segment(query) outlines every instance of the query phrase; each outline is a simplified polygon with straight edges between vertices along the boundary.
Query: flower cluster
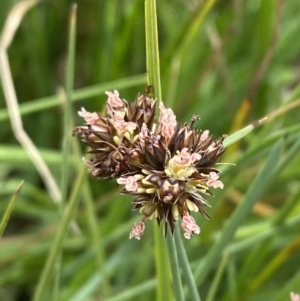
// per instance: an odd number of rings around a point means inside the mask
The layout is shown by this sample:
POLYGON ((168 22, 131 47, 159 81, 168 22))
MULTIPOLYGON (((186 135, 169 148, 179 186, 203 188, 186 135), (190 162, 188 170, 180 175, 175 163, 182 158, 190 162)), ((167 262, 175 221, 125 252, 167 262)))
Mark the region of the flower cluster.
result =
POLYGON ((201 232, 190 212, 199 212, 208 218, 203 206, 210 206, 203 196, 212 194, 210 188, 223 188, 223 184, 219 179, 219 172, 214 166, 224 151, 223 142, 225 136, 215 140, 207 131, 202 131, 194 128, 194 124, 198 117, 193 117, 189 124, 178 125, 173 110, 164 107, 163 103, 159 104, 160 113, 157 124, 155 121, 155 106, 156 100, 147 95, 138 95, 134 102, 130 103, 120 97, 117 90, 113 92, 107 92, 107 115, 103 116, 98 113, 87 112, 84 108, 78 113, 85 121, 85 125, 77 127, 73 130, 73 134, 80 134, 83 141, 90 146, 91 159, 84 159, 94 177, 108 179, 117 179, 117 183, 124 186, 120 193, 134 196, 133 206, 143 215, 141 222, 135 224, 130 234, 130 238, 140 239, 145 229, 145 220, 155 218, 159 224, 164 221, 165 236, 169 227, 173 234, 176 221, 181 220, 184 236, 188 239, 193 235, 201 232))

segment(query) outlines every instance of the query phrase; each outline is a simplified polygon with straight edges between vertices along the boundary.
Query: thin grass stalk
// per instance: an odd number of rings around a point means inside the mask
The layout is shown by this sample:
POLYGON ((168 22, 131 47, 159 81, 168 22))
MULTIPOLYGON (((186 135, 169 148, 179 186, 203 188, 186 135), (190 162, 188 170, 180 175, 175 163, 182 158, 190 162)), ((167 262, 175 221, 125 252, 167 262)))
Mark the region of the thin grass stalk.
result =
POLYGON ((254 122, 240 130, 226 137, 223 143, 224 147, 226 148, 237 141, 238 141, 248 134, 257 127, 264 121, 267 119, 265 118, 263 118, 259 120, 254 122))
MULTIPOLYGON (((173 284, 175 299, 178 301, 184 301, 184 296, 179 267, 177 255, 176 245, 175 244, 174 237, 172 234, 168 233, 167 238, 166 236, 167 242, 170 262, 172 274, 173 276, 173 284)), ((175 229, 175 232, 178 232, 178 229, 175 229)))
POLYGON ((187 256, 179 229, 177 224, 177 226, 175 232, 175 242, 178 258, 179 264, 182 270, 183 276, 184 279, 188 288, 189 295, 189 299, 193 301, 201 301, 201 298, 197 288, 197 285, 190 267, 189 261, 187 256))
MULTIPOLYGON (((103 286, 98 288, 101 289, 101 293, 103 297, 108 298, 111 294, 111 287, 108 274, 106 268, 106 259, 105 252, 103 246, 104 246, 103 242, 101 238, 101 233, 97 226, 97 222, 96 209, 94 205, 91 189, 86 175, 82 185, 82 197, 85 203, 87 212, 87 221, 91 237, 91 245, 94 250, 96 259, 95 261, 97 268, 100 277, 103 276, 103 286)), ((78 140, 74 139, 72 142, 72 147, 71 147, 74 152, 76 158, 82 158, 82 154, 78 140)), ((76 165, 80 168, 84 163, 80 160, 79 164, 76 165)), ((74 125, 73 118, 70 119, 72 129, 74 125)))
MULTIPOLYGON (((94 250, 95 254, 95 261, 100 278, 103 275, 103 285, 97 289, 101 290, 101 294, 105 299, 111 294, 111 290, 110 283, 108 279, 108 274, 106 270, 105 252, 103 248, 103 243, 99 237, 99 231, 97 227, 97 222, 96 211, 94 206, 93 201, 91 190, 86 176, 83 182, 82 189, 82 196, 84 200, 86 206, 87 214, 87 221, 89 229, 91 236, 91 245, 94 250)), ((99 87, 100 85, 89 90, 82 91, 76 97, 72 86, 73 85, 72 72, 74 75, 74 64, 75 60, 71 60, 72 56, 68 62, 70 72, 67 72, 66 85, 66 89, 67 105, 69 104, 69 108, 70 117, 68 121, 67 125, 70 125, 66 129, 66 134, 70 137, 71 130, 74 125, 72 116, 71 103, 73 101, 77 99, 75 98, 88 97, 86 92, 91 93, 99 92, 99 87)), ((78 140, 74 140, 72 144, 73 144, 73 148, 77 158, 81 158, 82 156, 78 140)), ((72 43, 70 43, 70 53, 75 53, 75 41, 72 43)), ((102 89, 102 92, 106 91, 107 89, 101 85, 102 89)), ((141 78, 134 77, 138 82, 141 78)), ((74 9, 77 7, 74 5, 74 9)), ((79 166, 83 166, 80 163, 79 166)), ((73 37, 72 33, 70 36, 73 37)))
POLYGON ((223 257, 220 265, 218 268, 212 283, 209 290, 205 301, 212 301, 216 300, 216 293, 221 281, 222 277, 222 276, 227 265, 228 259, 228 253, 225 253, 223 257))
POLYGON ((96 209, 94 205, 92 197, 91 192, 87 179, 84 180, 83 187, 83 195, 85 202, 87 211, 88 219, 88 223, 89 229, 91 234, 92 246, 95 252, 96 259, 96 263, 98 268, 99 274, 101 274, 103 278, 103 285, 99 289, 103 298, 108 298, 111 294, 112 290, 108 273, 106 265, 106 255, 104 249, 104 245, 103 240, 101 236, 101 231, 98 230, 97 224, 96 209))
POLYGON ((34 295, 33 301, 45 301, 45 297, 44 293, 51 278, 54 265, 60 253, 60 251, 72 217, 78 203, 78 196, 80 193, 85 175, 86 169, 82 168, 76 179, 68 204, 65 208, 63 212, 62 217, 58 226, 56 234, 45 264, 44 268, 39 279, 34 295))
POLYGON ((71 8, 70 24, 67 59, 66 73, 65 86, 66 88, 64 113, 63 128, 64 128, 63 133, 62 157, 61 172, 61 191, 62 199, 60 205, 61 210, 62 208, 67 196, 67 191, 69 171, 69 158, 71 141, 72 123, 72 104, 71 106, 73 84, 74 80, 75 51, 76 37, 76 19, 77 5, 75 4, 71 8))
MULTIPOLYGON (((160 100, 162 99, 161 91, 160 72, 157 25, 156 10, 156 0, 145 0, 145 11, 146 57, 148 85, 154 86, 154 96, 160 100)), ((161 229, 154 225, 155 253, 155 258, 157 277, 158 282, 157 285, 157 301, 161 301, 172 300, 172 293, 170 283, 168 266, 168 260, 165 242, 161 233, 161 229)))
POLYGON ((230 245, 227 249, 227 250, 230 254, 234 254, 242 252, 250 248, 255 244, 257 244, 283 232, 291 229, 297 226, 300 222, 300 216, 296 216, 286 221, 286 223, 281 225, 269 225, 269 228, 265 229, 262 233, 262 231, 258 234, 255 235, 257 236, 252 237, 240 242, 236 242, 230 245))
POLYGON ((61 277, 62 256, 62 250, 60 250, 53 268, 53 277, 54 279, 53 288, 54 289, 50 290, 51 298, 50 300, 58 300, 59 293, 60 289, 61 277))
POLYGON ((291 211, 298 205, 298 202, 300 198, 300 186, 295 193, 287 200, 281 209, 273 218, 271 222, 272 225, 275 226, 279 226, 283 224, 286 220, 291 211))
POLYGON ((298 235, 291 243, 285 247, 279 253, 274 256, 268 264, 264 266, 264 268, 253 280, 249 286, 247 291, 246 291, 244 296, 247 296, 252 294, 260 289, 268 279, 272 277, 280 268, 283 264, 289 260, 291 256, 300 246, 300 238, 298 235))
POLYGON ((233 301, 237 301, 239 300, 238 295, 237 280, 236 282, 237 276, 237 274, 235 261, 232 255, 231 257, 229 252, 228 254, 229 258, 227 266, 227 271, 226 271, 229 295, 229 300, 233 301))
POLYGON ((156 9, 156 0, 145 0, 145 18, 146 40, 146 52, 147 72, 147 76, 148 85, 154 86, 154 95, 158 100, 162 100, 161 86, 160 73, 159 48, 158 39, 156 9))
POLYGON ((269 155, 265 164, 256 177, 247 191, 243 201, 235 211, 232 215, 226 226, 224 228, 221 234, 219 239, 213 246, 202 264, 196 269, 195 274, 197 281, 198 285, 201 285, 210 271, 211 271, 219 257, 231 240, 234 234, 237 229, 242 223, 251 210, 253 206, 258 199, 269 185, 271 180, 273 177, 274 168, 279 159, 280 154, 282 150, 283 144, 282 140, 279 140, 274 146, 271 151, 269 155))
MULTIPOLYGON (((142 74, 116 80, 84 88, 78 89, 73 91, 71 98, 72 102, 77 102, 84 99, 95 97, 101 95, 106 91, 109 91, 115 89, 121 90, 121 89, 133 87, 141 85, 145 85, 147 82, 146 75, 142 74)), ((52 96, 36 99, 32 100, 25 103, 20 104, 19 109, 21 115, 23 116, 32 113, 52 108, 61 105, 61 99, 56 95, 52 96)), ((5 121, 9 119, 9 115, 7 109, 0 109, 0 122, 5 121)))
POLYGON ((168 79, 169 84, 168 88, 168 92, 166 97, 164 99, 164 104, 168 107, 174 107, 175 105, 176 96, 177 90, 179 84, 179 80, 181 65, 181 60, 175 57, 172 61, 171 64, 170 72, 170 76, 168 79))
POLYGON ((144 294, 145 294, 154 289, 156 284, 156 280, 154 279, 150 279, 152 280, 149 280, 136 286, 128 288, 129 289, 125 291, 120 294, 117 295, 107 299, 104 301, 122 301, 131 300, 136 297, 139 296, 141 297, 138 299, 142 300, 144 294))
POLYGON ((196 37, 202 29, 204 21, 206 17, 213 7, 217 0, 206 0, 203 2, 199 2, 198 6, 194 12, 193 16, 189 19, 187 25, 183 26, 181 30, 172 43, 169 43, 169 46, 165 53, 163 63, 165 66, 170 64, 170 60, 175 57, 176 60, 181 58, 186 54, 187 50, 190 45, 196 38, 196 37))
POLYGON ((13 80, 7 51, 14 37, 16 31, 25 14, 31 7, 37 3, 37 1, 24 1, 20 6, 16 5, 13 7, 6 20, 3 31, 0 37, 0 78, 1 78, 4 95, 14 136, 27 153, 33 164, 40 175, 54 203, 58 203, 61 198, 61 194, 56 182, 48 167, 44 161, 37 148, 23 127, 23 122, 19 110, 19 105, 13 80))
MULTIPOLYGON (((97 225, 97 221, 96 210, 93 199, 91 189, 89 184, 87 174, 82 185, 82 198, 86 206, 87 218, 87 222, 91 237, 91 245, 94 250, 96 259, 95 262, 100 277, 103 276, 103 286, 99 287, 99 291, 101 288, 101 294, 104 298, 108 298, 111 293, 111 287, 108 275, 106 268, 106 259, 103 242, 101 238, 101 233, 97 225)), ((71 147, 74 152, 75 158, 82 158, 82 154, 78 140, 74 139, 71 147)), ((76 166, 79 168, 84 165, 81 159, 76 166)), ((71 122, 71 126, 73 129, 74 124, 72 118, 71 122)))
POLYGON ((1 238, 4 232, 9 219, 13 210, 16 200, 16 199, 19 194, 22 187, 24 183, 22 180, 17 189, 10 200, 2 218, 0 224, 0 238, 1 238))
MULTIPOLYGON (((298 138, 298 139, 290 149, 283 160, 279 163, 275 169, 275 175, 277 174, 285 168, 287 167, 290 162, 292 162, 293 157, 299 153, 300 143, 300 138, 298 138)), ((259 276, 257 282, 256 280, 256 285, 259 286, 259 281, 264 282, 264 278, 268 278, 280 263, 280 259, 285 255, 287 248, 289 251, 288 255, 292 252, 289 250, 289 246, 284 250, 276 257, 273 260, 265 269, 259 276)), ((273 220, 272 223, 275 227, 281 223, 285 218, 286 216, 289 212, 294 206, 296 202, 296 198, 292 198, 288 203, 273 220)), ((299 246, 298 240, 297 239, 291 244, 294 245, 299 246)), ((296 247, 290 249, 292 249, 292 250, 296 247)), ((254 287, 255 289, 255 284, 254 287)))
POLYGON ((273 176, 276 177, 281 173, 283 169, 284 169, 291 163, 293 158, 298 154, 299 154, 300 144, 300 136, 293 145, 286 154, 283 160, 281 160, 277 166, 275 168, 273 176))
POLYGON ((206 17, 213 7, 216 1, 217 0, 207 0, 203 2, 202 2, 195 14, 195 17, 192 19, 188 30, 185 31, 183 35, 183 41, 179 46, 179 50, 177 56, 184 56, 188 48, 192 41, 194 41, 200 30, 202 29, 204 21, 206 17))
MULTIPOLYGON (((100 276, 103 275, 103 286, 99 289, 104 298, 108 298, 111 292, 111 289, 106 269, 105 260, 105 253, 103 249, 103 244, 99 236, 99 232, 97 228, 97 220, 91 190, 86 176, 82 186, 82 196, 86 205, 87 213, 87 221, 91 237, 91 244, 95 254, 95 262, 100 276)), ((73 92, 73 83, 75 59, 75 40, 76 18, 76 12, 77 6, 75 3, 72 8, 72 12, 70 28, 70 37, 69 44, 66 83, 66 99, 65 122, 65 135, 67 143, 64 145, 66 152, 66 156, 64 156, 64 162, 69 167, 68 160, 71 147, 71 136, 70 134, 74 125, 72 114, 72 105, 71 107, 73 92)), ((82 156, 78 140, 77 139, 72 141, 72 145, 77 158, 81 158, 82 156)), ((82 160, 80 165, 78 166, 82 166, 82 160)))
POLYGON ((300 281, 300 270, 298 270, 291 278, 289 277, 288 281, 285 285, 284 287, 277 291, 277 300, 286 300, 286 296, 290 294, 291 291, 296 291, 294 290, 298 289, 300 281))
MULTIPOLYGON (((61 201, 59 204, 59 210, 61 215, 67 197, 68 189, 68 182, 70 171, 69 156, 70 152, 71 140, 70 142, 71 137, 70 133, 72 128, 72 113, 71 96, 73 87, 74 77, 75 54, 76 34, 76 20, 77 6, 78 5, 74 4, 71 9, 69 28, 68 50, 67 53, 66 77, 65 81, 66 93, 64 98, 65 102, 64 112, 63 117, 63 136, 62 151, 61 174, 61 201)), ((58 255, 55 262, 53 272, 54 281, 53 286, 53 290, 51 290, 52 300, 58 300, 59 291, 62 259, 62 250, 59 250, 58 255)))

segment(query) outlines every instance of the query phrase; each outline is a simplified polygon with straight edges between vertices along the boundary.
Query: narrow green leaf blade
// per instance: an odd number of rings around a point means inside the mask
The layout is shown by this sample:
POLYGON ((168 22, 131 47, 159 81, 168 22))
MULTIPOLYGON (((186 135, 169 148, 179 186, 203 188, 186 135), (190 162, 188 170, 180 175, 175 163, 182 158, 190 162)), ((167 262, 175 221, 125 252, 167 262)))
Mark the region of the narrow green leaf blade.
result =
POLYGON ((275 144, 270 153, 265 164, 260 171, 247 191, 243 201, 235 211, 230 218, 228 222, 225 226, 222 232, 218 241, 214 244, 209 253, 202 264, 198 267, 195 273, 196 279, 199 285, 201 284, 219 258, 220 254, 225 250, 232 238, 235 232, 242 223, 247 216, 251 210, 256 201, 259 199, 270 183, 270 182, 273 177, 274 170, 277 162, 279 161, 279 157, 283 147, 283 143, 281 139, 275 144))
POLYGON ((24 183, 24 181, 22 181, 17 189, 9 202, 7 207, 2 218, 0 225, 0 238, 1 238, 3 234, 9 219, 13 210, 16 200, 16 199, 19 194, 22 187, 24 183))

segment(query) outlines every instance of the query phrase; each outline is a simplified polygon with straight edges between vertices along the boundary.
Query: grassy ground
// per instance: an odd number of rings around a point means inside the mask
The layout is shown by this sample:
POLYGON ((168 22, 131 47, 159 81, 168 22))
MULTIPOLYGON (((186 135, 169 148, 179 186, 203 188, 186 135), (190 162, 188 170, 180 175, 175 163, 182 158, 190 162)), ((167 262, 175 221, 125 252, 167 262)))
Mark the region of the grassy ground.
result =
MULTIPOLYGON (((1 0, 0 25, 2 36, 0 45, 2 90, 0 94, 0 221, 8 218, 0 243, 0 301, 41 300, 77 301, 86 300, 158 300, 164 295, 173 295, 172 278, 166 249, 162 240, 161 253, 157 253, 158 240, 154 238, 156 223, 147 220, 147 230, 140 241, 129 240, 128 235, 133 223, 139 219, 139 213, 131 211, 131 197, 119 196, 116 182, 96 180, 86 173, 81 160, 84 147, 71 133, 73 126, 83 124, 76 112, 83 106, 90 111, 102 111, 106 98, 104 91, 118 89, 122 97, 130 101, 147 86, 144 1, 129 1, 111 0, 78 2, 77 13, 70 20, 71 2, 55 0, 33 4, 20 20, 20 25, 10 45, 5 34, 4 25, 16 1, 1 0), (157 254, 163 254, 162 269, 166 275, 164 288, 157 267, 157 254), (8 57, 14 85, 12 87, 4 63, 8 57), (19 106, 14 106, 14 96, 8 93, 15 90, 19 106), (19 195, 14 194, 23 180, 19 195)), ((299 187, 300 75, 299 2, 279 0, 224 1, 206 0, 202 1, 158 0, 157 10, 162 97, 166 107, 172 107, 180 123, 188 122, 194 114, 200 115, 199 128, 208 129, 215 135, 231 134, 264 117, 269 116, 244 138, 229 146, 221 160, 235 165, 219 165, 223 172, 221 177, 225 187, 210 198, 209 220, 199 214, 194 216, 201 228, 201 234, 183 242, 201 299, 207 301, 257 301, 288 300, 291 291, 300 293, 300 222, 299 187)), ((190 280, 182 276, 185 300, 196 300, 191 293, 190 280)), ((14 16, 15 20, 23 13, 20 5, 14 16)))

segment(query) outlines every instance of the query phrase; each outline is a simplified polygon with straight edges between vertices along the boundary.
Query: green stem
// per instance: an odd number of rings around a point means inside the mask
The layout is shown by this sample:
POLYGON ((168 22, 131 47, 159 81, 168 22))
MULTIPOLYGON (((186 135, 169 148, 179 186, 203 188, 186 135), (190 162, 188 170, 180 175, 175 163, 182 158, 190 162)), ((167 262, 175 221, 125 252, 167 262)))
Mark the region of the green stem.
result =
POLYGON ((24 183, 23 179, 22 181, 13 195, 5 211, 0 223, 0 238, 1 238, 5 230, 7 224, 12 212, 17 198, 24 183))
POLYGON ((95 205, 94 205, 92 197, 91 192, 87 179, 86 178, 83 187, 83 196, 85 200, 86 207, 88 219, 88 223, 91 235, 91 240, 92 246, 95 252, 96 258, 96 263, 98 268, 99 274, 103 278, 103 283, 102 287, 99 287, 99 290, 105 299, 109 297, 111 294, 112 289, 111 288, 109 277, 106 264, 106 256, 105 251, 103 245, 103 240, 100 229, 97 226, 97 221, 95 205))
POLYGON ((228 222, 225 226, 217 242, 213 246, 209 253, 206 257, 203 263, 196 269, 195 274, 197 281, 199 285, 204 282, 205 278, 219 259, 221 253, 225 250, 232 238, 235 232, 239 226, 244 220, 251 210, 256 201, 260 198, 263 193, 270 183, 273 178, 276 163, 279 161, 279 157, 282 150, 283 144, 282 140, 281 140, 275 144, 271 151, 265 164, 252 183, 247 192, 245 196, 243 201, 235 211, 230 218, 228 222))
MULTIPOLYGON (((115 89, 119 90, 146 84, 146 75, 142 74, 116 80, 84 88, 73 90, 72 97, 72 102, 77 102, 86 99, 101 95, 106 91, 109 91, 115 89)), ((56 95, 52 96, 36 99, 32 100, 25 103, 21 103, 19 106, 20 113, 22 116, 48 109, 61 105, 61 99, 56 95)), ((0 122, 5 121, 9 119, 9 115, 7 109, 0 109, 0 122)))
MULTIPOLYGON (((70 157, 70 153, 71 135, 70 135, 72 127, 72 106, 71 101, 74 78, 75 53, 76 35, 76 19, 77 5, 73 5, 71 9, 69 29, 69 37, 68 44, 67 61, 66 70, 65 87, 66 93, 64 98, 65 102, 64 110, 63 123, 63 134, 62 151, 61 174, 61 201, 59 204, 59 210, 60 216, 62 213, 67 196, 68 186, 68 182, 70 171, 70 163, 69 165, 70 157)), ((61 270, 62 250, 60 249, 56 258, 53 271, 54 280, 52 292, 52 299, 57 300, 59 292, 61 270)))
POLYGON ((190 300, 195 301, 201 301, 201 300, 194 277, 191 270, 187 255, 183 243, 181 233, 180 233, 178 225, 177 226, 175 230, 175 241, 177 252, 179 264, 182 269, 183 276, 186 282, 188 289, 188 291, 190 296, 190 300))
POLYGON ((66 94, 65 100, 64 121, 63 149, 62 157, 61 172, 61 192, 62 196, 60 209, 62 209, 67 196, 67 191, 69 168, 69 161, 70 145, 71 141, 70 140, 72 128, 72 108, 71 104, 74 76, 75 54, 75 45, 76 41, 75 37, 76 27, 76 15, 77 5, 73 5, 71 10, 70 25, 67 60, 65 84, 66 94))
POLYGON ((220 265, 219 266, 217 272, 211 285, 210 284, 210 288, 206 298, 206 301, 211 301, 215 300, 215 296, 218 288, 219 288, 223 273, 226 267, 228 260, 228 253, 227 253, 225 254, 224 254, 220 265))
MULTIPOLYGON (((156 0, 145 0, 145 19, 146 41, 146 57, 148 81, 148 85, 154 86, 154 97, 160 100, 162 99, 161 93, 160 72, 159 59, 157 26, 156 9, 156 0)), ((159 227, 155 226, 154 232, 155 242, 155 254, 157 277, 158 282, 157 285, 157 296, 156 300, 161 301, 172 300, 172 293, 169 276, 168 264, 168 260, 165 242, 163 238, 161 230, 159 227)))
MULTIPOLYGON (((182 284, 180 275, 180 271, 178 263, 177 252, 174 239, 174 236, 169 233, 167 236, 167 242, 170 261, 172 274, 173 278, 173 282, 175 297, 177 301, 184 301, 184 297, 182 284)), ((179 232, 177 231, 175 229, 175 232, 179 232)))
POLYGON ((145 0, 145 18, 146 40, 146 57, 147 65, 148 85, 154 86, 154 96, 160 100, 162 99, 160 73, 159 53, 158 42, 157 22, 156 13, 156 0, 145 0))
POLYGON ((65 208, 59 225, 58 226, 56 234, 43 270, 36 289, 34 296, 33 301, 41 301, 45 300, 44 292, 45 292, 48 283, 51 277, 51 273, 61 250, 64 238, 68 229, 68 227, 74 212, 78 202, 78 196, 80 192, 85 174, 86 168, 82 168, 79 175, 78 175, 68 204, 65 208))
POLYGON ((156 266, 157 284, 157 296, 156 300, 159 301, 172 300, 173 296, 170 283, 169 266, 169 261, 167 252, 164 238, 162 234, 161 228, 154 224, 154 228, 155 250, 155 262, 156 266))

